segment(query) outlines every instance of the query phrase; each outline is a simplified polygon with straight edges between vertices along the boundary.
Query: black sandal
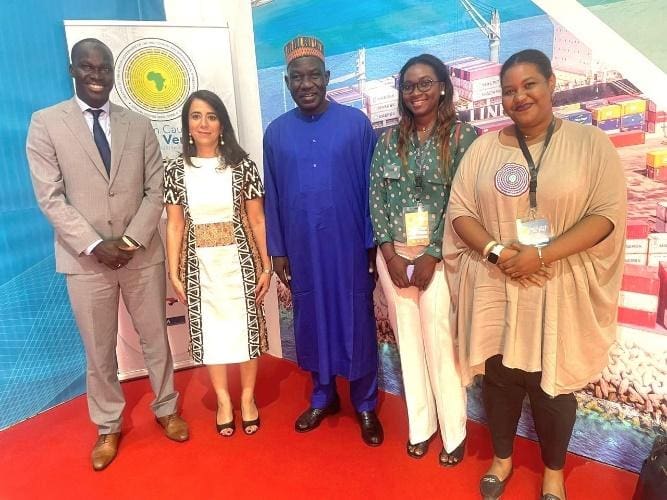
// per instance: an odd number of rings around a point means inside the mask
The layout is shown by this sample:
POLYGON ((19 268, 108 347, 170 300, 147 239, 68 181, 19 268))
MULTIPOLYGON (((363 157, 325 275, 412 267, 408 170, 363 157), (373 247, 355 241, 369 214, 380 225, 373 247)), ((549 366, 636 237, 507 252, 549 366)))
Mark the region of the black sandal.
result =
POLYGON ((407 454, 411 457, 416 459, 420 459, 424 457, 428 451, 429 445, 429 440, 415 444, 411 444, 408 440, 406 447, 407 454))
POLYGON ((251 435, 255 434, 259 431, 260 425, 260 419, 259 415, 256 419, 248 421, 244 420, 242 420, 242 426, 246 435, 251 435), (248 428, 253 426, 257 426, 256 427, 255 431, 251 432, 248 432, 248 428))
POLYGON ((447 453, 445 448, 442 449, 439 456, 439 462, 441 466, 448 467, 452 467, 457 465, 463 460, 465 453, 466 438, 464 438, 457 448, 450 453, 447 453))
POLYGON ((236 427, 235 423, 235 419, 233 418, 232 420, 226 423, 222 424, 217 424, 217 421, 216 423, 216 427, 217 433, 221 435, 223 437, 230 437, 234 434, 236 427), (222 431, 226 429, 231 429, 232 431, 231 433, 227 434, 223 434, 222 431))
POLYGON ((411 457, 417 459, 421 459, 427 454, 431 440, 435 437, 435 433, 425 441, 419 443, 413 444, 408 440, 406 447, 407 454, 411 457))

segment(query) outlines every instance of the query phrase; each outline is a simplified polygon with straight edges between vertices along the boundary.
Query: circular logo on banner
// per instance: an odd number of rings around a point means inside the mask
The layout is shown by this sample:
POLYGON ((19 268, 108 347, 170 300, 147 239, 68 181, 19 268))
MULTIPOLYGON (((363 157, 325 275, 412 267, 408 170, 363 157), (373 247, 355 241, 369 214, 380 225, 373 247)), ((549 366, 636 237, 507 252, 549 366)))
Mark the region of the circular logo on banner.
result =
POLYGON ((174 44, 165 40, 156 38, 145 38, 136 41, 125 47, 117 58, 115 71, 116 89, 122 102, 130 109, 145 115, 152 120, 159 121, 171 120, 180 116, 182 106, 191 92, 197 89, 197 74, 193 63, 184 51, 174 44))
POLYGON ((513 163, 507 163, 495 174, 495 183, 496 189, 505 195, 515 197, 519 196, 525 192, 526 192, 529 186, 529 173, 526 167, 513 163))

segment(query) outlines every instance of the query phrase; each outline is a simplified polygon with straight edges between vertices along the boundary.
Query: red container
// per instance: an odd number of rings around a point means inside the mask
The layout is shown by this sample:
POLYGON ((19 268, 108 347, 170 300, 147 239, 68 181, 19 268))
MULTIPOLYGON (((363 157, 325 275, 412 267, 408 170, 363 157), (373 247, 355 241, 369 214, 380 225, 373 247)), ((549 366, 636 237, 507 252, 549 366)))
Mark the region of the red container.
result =
POLYGON ((667 181, 667 168, 656 168, 648 166, 646 168, 646 176, 651 179, 663 181, 667 181))
POLYGON ((660 123, 667 122, 667 112, 663 111, 648 111, 646 117, 647 122, 658 123, 660 123))
POLYGON ((596 107, 599 107, 607 104, 607 100, 605 99, 598 99, 594 100, 587 101, 580 103, 581 107, 582 108, 591 111, 596 107))
POLYGON ((644 239, 648 237, 649 229, 649 225, 647 219, 643 218, 628 218, 626 222, 626 239, 644 239))
POLYGON ((660 289, 660 281, 658 273, 658 267, 654 267, 631 264, 625 264, 622 281, 621 290, 625 291, 658 296, 660 289))
POLYGON ((657 218, 662 220, 663 221, 667 221, 667 200, 665 201, 658 201, 656 205, 656 216, 657 218))
POLYGON ((635 95, 622 94, 624 95, 619 95, 606 98, 608 103, 613 104, 615 104, 621 102, 630 100, 639 99, 642 97, 635 95))
POLYGON ((657 312, 651 312, 629 309, 622 307, 618 307, 618 321, 621 323, 650 328, 655 328, 657 320, 657 312))
POLYGON ((655 133, 656 131, 656 123, 654 122, 645 122, 644 125, 644 131, 648 133, 655 133))
POLYGON ((659 270, 660 290, 659 294, 658 317, 658 322, 664 326, 667 326, 666 323, 667 302, 667 262, 661 262, 659 266, 659 270))
POLYGON ((621 147, 637 145, 645 143, 645 132, 642 130, 633 130, 631 131, 626 131, 609 135, 610 139, 616 148, 621 147))

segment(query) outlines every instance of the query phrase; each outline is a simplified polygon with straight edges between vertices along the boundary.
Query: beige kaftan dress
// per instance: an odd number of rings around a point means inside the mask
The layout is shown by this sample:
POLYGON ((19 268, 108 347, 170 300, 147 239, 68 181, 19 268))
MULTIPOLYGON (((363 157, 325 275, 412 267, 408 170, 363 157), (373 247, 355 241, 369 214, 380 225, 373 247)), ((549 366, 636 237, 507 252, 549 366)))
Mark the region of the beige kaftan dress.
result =
MULTIPOLYGON (((541 389, 553 396, 580 389, 607 364, 609 350, 615 339, 617 302, 623 270, 626 209, 626 184, 619 158, 609 139, 597 128, 563 121, 554 134, 539 170, 537 193, 538 211, 549 219, 556 237, 564 233, 584 217, 594 214, 606 217, 614 224, 614 230, 607 238, 592 248, 553 263, 553 276, 543 288, 532 286, 524 288, 508 278, 495 266, 467 247, 454 231, 451 222, 459 216, 477 218, 494 239, 506 245, 516 240, 516 219, 528 215, 529 208, 527 164, 519 148, 501 144, 497 133, 488 133, 473 143, 462 160, 453 183, 447 214, 443 253, 451 290, 453 310, 452 327, 457 336, 464 383, 469 383, 474 375, 483 373, 485 360, 502 353, 504 365, 530 372, 542 371, 541 389)), ((530 146, 531 155, 537 162, 543 147, 541 142, 530 146)))

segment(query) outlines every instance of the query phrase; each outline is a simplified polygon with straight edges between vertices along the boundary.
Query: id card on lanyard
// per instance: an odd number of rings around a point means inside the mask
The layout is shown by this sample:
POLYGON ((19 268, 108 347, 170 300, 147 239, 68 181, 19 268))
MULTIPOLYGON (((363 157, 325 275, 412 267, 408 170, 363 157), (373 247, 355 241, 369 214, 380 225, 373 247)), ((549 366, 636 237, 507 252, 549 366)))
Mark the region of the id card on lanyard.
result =
POLYGON ((430 244, 429 207, 419 203, 416 207, 405 207, 403 210, 406 234, 406 246, 412 246, 422 245, 426 246, 430 244))
POLYGON ((431 141, 430 137, 424 144, 420 145, 416 133, 413 139, 416 151, 416 155, 415 162, 418 169, 415 175, 414 201, 416 202, 416 206, 408 207, 404 207, 403 211, 404 223, 406 235, 406 246, 429 245, 431 231, 429 219, 430 207, 422 203, 421 198, 423 190, 423 185, 426 168, 423 159, 423 148, 431 141))
POLYGON ((526 245, 536 246, 540 247, 546 245, 551 240, 553 233, 549 219, 538 212, 536 195, 537 185, 537 177, 542 160, 552 138, 556 123, 555 117, 553 118, 548 128, 541 154, 537 166, 535 163, 529 150, 524 137, 517 126, 515 126, 515 131, 518 142, 524 157, 528 165, 530 177, 529 188, 529 193, 530 209, 527 217, 516 219, 517 237, 519 242, 526 245))

